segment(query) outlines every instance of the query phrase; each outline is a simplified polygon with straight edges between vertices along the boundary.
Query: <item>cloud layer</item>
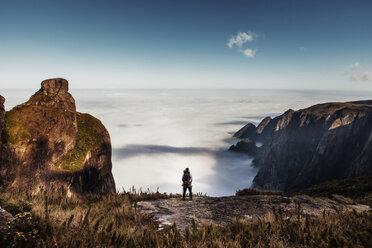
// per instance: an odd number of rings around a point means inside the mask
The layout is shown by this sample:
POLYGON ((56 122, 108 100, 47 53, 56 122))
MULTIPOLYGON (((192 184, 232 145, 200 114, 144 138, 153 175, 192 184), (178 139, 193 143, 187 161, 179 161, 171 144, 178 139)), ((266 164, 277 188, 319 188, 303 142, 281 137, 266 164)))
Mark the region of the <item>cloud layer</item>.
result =
POLYGON ((249 31, 247 32, 240 32, 236 35, 231 37, 230 38, 226 44, 229 48, 234 48, 232 47, 236 46, 240 52, 246 56, 251 58, 255 57, 256 51, 256 50, 248 48, 243 49, 244 44, 253 41, 259 36, 253 32, 249 31))
POLYGON ((177 147, 162 145, 135 144, 131 144, 133 145, 128 145, 124 147, 120 148, 113 149, 113 154, 120 159, 125 159, 130 157, 134 157, 144 155, 172 154, 193 155, 208 154, 212 154, 216 152, 208 148, 198 147, 177 147))

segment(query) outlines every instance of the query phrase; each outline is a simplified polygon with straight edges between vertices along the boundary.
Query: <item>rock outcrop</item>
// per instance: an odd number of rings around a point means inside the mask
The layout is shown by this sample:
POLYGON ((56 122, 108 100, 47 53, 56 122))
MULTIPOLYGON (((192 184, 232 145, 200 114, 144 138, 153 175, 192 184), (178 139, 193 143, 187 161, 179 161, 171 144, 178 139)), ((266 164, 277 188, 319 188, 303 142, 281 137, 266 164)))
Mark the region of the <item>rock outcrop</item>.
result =
POLYGON ((218 224, 223 226, 231 222, 233 218, 239 217, 244 219, 251 220, 263 217, 273 212, 273 208, 280 210, 283 217, 295 218, 299 214, 302 216, 314 217, 321 216, 324 212, 332 214, 341 209, 348 211, 353 210, 358 212, 369 210, 369 206, 358 204, 346 204, 326 198, 319 198, 302 195, 291 197, 287 197, 276 195, 253 195, 251 196, 206 197, 194 197, 192 201, 183 201, 179 198, 175 198, 138 202, 137 207, 142 211, 153 214, 155 219, 159 224, 159 228, 176 223, 179 230, 185 230, 186 226, 189 226, 193 218, 199 225, 203 222, 218 224))
POLYGON ((43 81, 40 89, 26 102, 15 107, 5 113, 2 135, 0 174, 0 183, 5 187, 13 187, 22 190, 26 189, 33 191, 40 187, 56 187, 65 186, 73 193, 93 192, 100 193, 115 193, 115 185, 111 171, 111 144, 108 132, 99 120, 88 114, 83 114, 76 112, 75 100, 68 92, 68 82, 64 79, 56 78, 43 81))
POLYGON ((257 134, 256 133, 256 126, 254 124, 250 123, 249 123, 243 127, 234 134, 233 137, 242 139, 247 138, 256 138, 257 134))
POLYGON ((255 156, 257 154, 258 148, 255 142, 249 139, 244 139, 240 141, 235 145, 232 145, 229 149, 229 151, 233 151, 247 154, 251 156, 255 156))
POLYGON ((254 180, 254 186, 258 188, 281 190, 291 193, 328 180, 367 175, 372 174, 372 101, 357 101, 359 102, 335 103, 329 103, 321 104, 297 111, 289 110, 283 114, 273 119, 267 117, 257 126, 255 134, 243 136, 263 144, 255 155, 254 164, 260 169, 254 180))

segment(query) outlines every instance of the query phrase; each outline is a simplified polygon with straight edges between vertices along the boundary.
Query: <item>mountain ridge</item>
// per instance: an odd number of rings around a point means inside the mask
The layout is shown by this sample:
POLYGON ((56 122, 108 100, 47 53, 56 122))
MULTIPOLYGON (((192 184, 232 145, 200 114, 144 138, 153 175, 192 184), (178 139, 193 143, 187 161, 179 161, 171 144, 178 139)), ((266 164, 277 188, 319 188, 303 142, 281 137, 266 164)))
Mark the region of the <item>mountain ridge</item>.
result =
POLYGON ((260 168, 253 182, 255 188, 282 190, 288 193, 292 193, 307 187, 333 179, 341 179, 345 177, 352 177, 372 174, 372 126, 372 100, 367 100, 348 102, 334 102, 319 104, 295 111, 290 109, 281 115, 274 118, 266 117, 256 128, 254 133, 253 124, 249 123, 233 136, 240 139, 247 139, 263 143, 262 147, 258 147, 253 164, 260 168))

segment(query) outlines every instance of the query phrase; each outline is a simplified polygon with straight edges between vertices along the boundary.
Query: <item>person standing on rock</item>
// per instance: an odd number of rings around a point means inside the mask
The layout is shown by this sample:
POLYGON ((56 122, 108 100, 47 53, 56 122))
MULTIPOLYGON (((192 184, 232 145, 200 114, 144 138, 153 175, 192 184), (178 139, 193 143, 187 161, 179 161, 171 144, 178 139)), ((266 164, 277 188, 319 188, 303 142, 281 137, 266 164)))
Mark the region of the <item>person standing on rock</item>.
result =
POLYGON ((183 185, 182 183, 183 189, 183 200, 185 200, 186 192, 188 188, 190 199, 191 201, 192 199, 192 184, 191 186, 192 180, 192 176, 189 170, 189 168, 186 168, 183 173, 182 179, 183 185))

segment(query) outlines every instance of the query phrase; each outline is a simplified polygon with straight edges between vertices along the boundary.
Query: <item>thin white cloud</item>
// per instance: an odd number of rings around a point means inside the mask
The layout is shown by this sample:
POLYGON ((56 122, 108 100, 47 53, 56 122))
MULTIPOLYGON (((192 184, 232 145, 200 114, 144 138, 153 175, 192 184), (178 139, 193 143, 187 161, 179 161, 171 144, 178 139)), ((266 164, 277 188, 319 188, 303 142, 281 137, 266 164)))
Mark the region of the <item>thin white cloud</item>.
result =
POLYGON ((244 55, 251 58, 255 57, 256 50, 248 49, 244 49, 246 50, 242 51, 244 55))
POLYGON ((240 32, 235 36, 230 37, 230 38, 226 45, 230 48, 231 48, 235 45, 239 48, 241 48, 242 47, 244 43, 250 42, 256 39, 257 36, 258 35, 253 32, 249 31, 250 32, 240 32))
POLYGON ((254 41, 258 36, 256 33, 249 31, 247 32, 240 32, 236 35, 235 36, 231 36, 227 43, 226 44, 229 48, 233 48, 235 45, 238 49, 238 50, 246 56, 250 58, 254 58, 256 53, 256 50, 248 48, 243 48, 244 44, 250 42, 254 41))
POLYGON ((350 65, 351 69, 351 73, 350 78, 354 81, 368 82, 372 82, 372 71, 366 71, 362 72, 357 69, 359 69, 361 65, 360 62, 356 62, 350 65))

